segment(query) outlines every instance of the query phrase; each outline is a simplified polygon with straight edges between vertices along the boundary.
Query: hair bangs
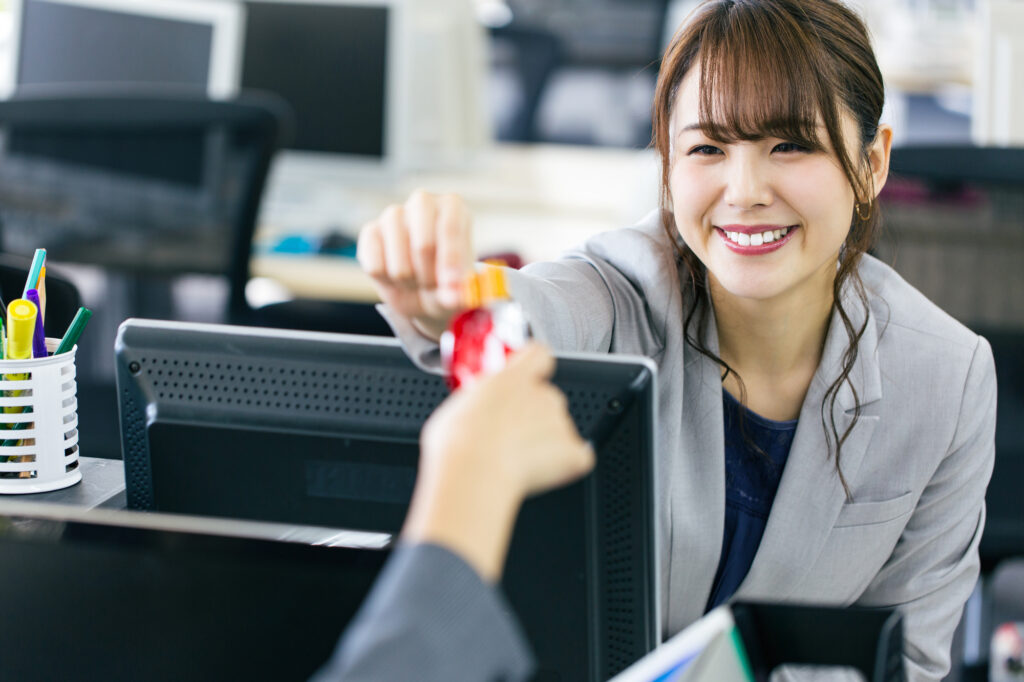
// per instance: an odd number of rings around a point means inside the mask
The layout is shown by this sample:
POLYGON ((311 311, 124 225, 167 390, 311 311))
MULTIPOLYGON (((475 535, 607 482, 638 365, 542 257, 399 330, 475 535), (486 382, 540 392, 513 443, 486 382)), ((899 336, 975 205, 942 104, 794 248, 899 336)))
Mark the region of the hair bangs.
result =
POLYGON ((828 147, 821 127, 834 117, 835 103, 822 79, 823 60, 816 54, 817 48, 786 13, 754 11, 743 3, 736 3, 706 25, 699 49, 700 83, 699 126, 706 135, 721 142, 750 141, 773 137, 784 139, 813 150, 822 150, 828 147))

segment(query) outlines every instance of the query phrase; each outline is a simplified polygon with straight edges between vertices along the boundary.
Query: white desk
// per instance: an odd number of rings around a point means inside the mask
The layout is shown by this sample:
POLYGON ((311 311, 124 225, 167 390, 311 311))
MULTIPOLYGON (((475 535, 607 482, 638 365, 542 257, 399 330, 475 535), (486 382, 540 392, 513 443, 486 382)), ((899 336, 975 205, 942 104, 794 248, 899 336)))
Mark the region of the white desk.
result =
MULTIPOLYGON (((477 162, 464 170, 412 173, 390 181, 338 178, 336 182, 310 176, 307 170, 281 164, 272 170, 255 244, 272 244, 286 234, 306 234, 327 228, 334 215, 340 230, 354 237, 361 225, 377 216, 389 204, 402 202, 416 189, 462 195, 473 213, 475 247, 479 255, 513 251, 529 262, 553 258, 596 233, 631 224, 656 206, 660 171, 657 155, 651 150, 630 150, 550 145, 497 145, 477 162)), ((372 301, 376 299, 371 283, 353 261, 334 256, 255 254, 252 261, 252 276, 273 279, 297 297, 372 301)))

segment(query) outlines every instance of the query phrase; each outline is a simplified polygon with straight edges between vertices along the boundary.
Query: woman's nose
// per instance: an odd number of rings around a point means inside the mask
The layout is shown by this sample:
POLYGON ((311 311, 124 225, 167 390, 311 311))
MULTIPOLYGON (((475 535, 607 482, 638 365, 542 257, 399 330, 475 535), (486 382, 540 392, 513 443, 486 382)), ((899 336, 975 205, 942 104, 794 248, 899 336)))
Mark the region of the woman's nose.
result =
POLYGON ((770 183, 758 160, 747 157, 742 154, 729 160, 729 164, 724 199, 731 206, 742 210, 771 205, 773 198, 773 194, 770 183))

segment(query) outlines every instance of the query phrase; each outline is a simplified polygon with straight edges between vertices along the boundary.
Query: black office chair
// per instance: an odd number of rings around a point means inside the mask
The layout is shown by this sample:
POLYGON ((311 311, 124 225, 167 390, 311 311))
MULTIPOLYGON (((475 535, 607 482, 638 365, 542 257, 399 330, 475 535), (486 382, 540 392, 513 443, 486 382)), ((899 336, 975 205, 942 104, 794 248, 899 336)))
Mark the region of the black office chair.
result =
MULTIPOLYGON (((47 337, 59 338, 63 335, 81 304, 81 298, 77 287, 61 275, 59 268, 48 267, 45 278, 46 294, 46 306, 45 325, 47 337)), ((21 296, 31 263, 31 259, 9 254, 0 254, 0 294, 6 304, 21 296)))
POLYGON ((53 307, 60 264, 89 265, 71 272, 76 278, 84 272, 97 292, 90 304, 95 313, 84 336, 78 359, 79 416, 83 425, 83 454, 105 457, 120 457, 120 438, 110 353, 118 324, 127 316, 173 317, 172 288, 182 274, 199 273, 226 279, 227 305, 217 296, 211 305, 221 318, 245 308, 244 291, 253 229, 268 168, 290 115, 287 106, 275 96, 248 93, 231 101, 212 101, 202 92, 165 88, 100 89, 77 86, 49 86, 20 91, 14 98, 0 102, 0 251, 27 260, 38 246, 48 249, 48 333, 61 330, 61 313, 53 307))
POLYGON ((292 112, 283 99, 268 93, 245 93, 230 101, 212 101, 202 92, 163 87, 121 89, 45 86, 31 89, 0 103, 0 134, 6 142, 0 150, 0 250, 28 256, 38 247, 47 247, 50 261, 97 265, 125 280, 132 296, 123 316, 168 317, 171 279, 187 273, 227 276, 227 303, 222 318, 232 323, 332 331, 391 333, 371 305, 298 301, 253 310, 245 297, 253 235, 269 167, 274 154, 292 138, 292 112))
MULTIPOLYGON (((554 76, 567 67, 633 75, 641 71, 656 73, 661 56, 670 0, 600 0, 581 3, 570 0, 506 0, 513 17, 509 24, 491 29, 492 42, 499 48, 493 52, 500 58, 506 54, 520 96, 511 117, 497 132, 501 140, 523 142, 537 142, 546 139, 538 125, 538 114, 546 92, 554 76)), ((637 144, 644 145, 650 140, 650 128, 637 132, 637 144)))
MULTIPOLYGON (((244 283, 248 278, 248 259, 259 203, 271 158, 281 143, 290 113, 282 99, 266 94, 245 94, 232 101, 213 101, 200 92, 162 88, 106 90, 47 87, 0 102, 0 133, 4 142, 0 156, 0 243, 4 252, 30 256, 36 247, 46 247, 49 261, 88 264, 133 277, 133 285, 194 273, 227 276, 230 283, 229 312, 244 309, 244 283)), ((147 315, 144 305, 128 313, 147 315)))
POLYGON ((233 323, 265 327, 380 336, 393 336, 393 332, 377 311, 373 304, 353 302, 306 299, 299 298, 270 304, 255 308, 248 307, 243 313, 232 318, 233 323))

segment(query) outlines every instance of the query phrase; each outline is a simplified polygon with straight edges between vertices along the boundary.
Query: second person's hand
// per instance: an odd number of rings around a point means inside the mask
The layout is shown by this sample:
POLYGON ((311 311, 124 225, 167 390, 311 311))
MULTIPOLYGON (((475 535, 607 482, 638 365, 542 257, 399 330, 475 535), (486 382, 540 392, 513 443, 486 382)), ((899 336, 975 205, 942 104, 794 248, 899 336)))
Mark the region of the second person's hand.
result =
POLYGON ((390 206, 376 219, 363 227, 358 238, 357 257, 362 268, 372 277, 381 300, 398 314, 410 319, 420 332, 429 338, 438 339, 452 317, 462 305, 462 284, 467 273, 472 269, 475 257, 472 245, 471 221, 468 209, 460 198, 454 195, 437 196, 423 191, 415 191, 404 204, 390 206))

